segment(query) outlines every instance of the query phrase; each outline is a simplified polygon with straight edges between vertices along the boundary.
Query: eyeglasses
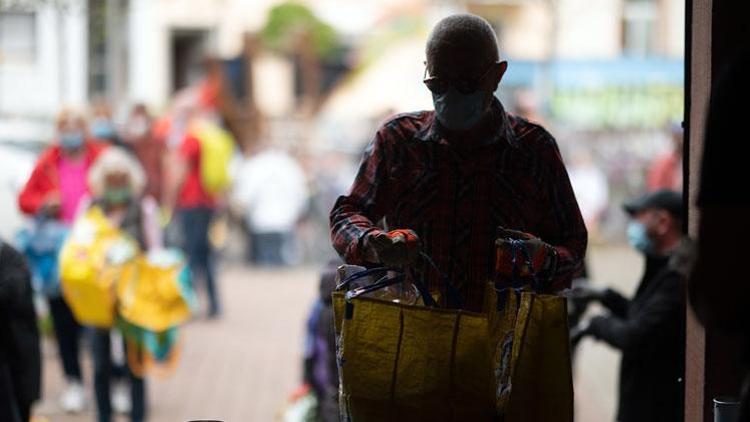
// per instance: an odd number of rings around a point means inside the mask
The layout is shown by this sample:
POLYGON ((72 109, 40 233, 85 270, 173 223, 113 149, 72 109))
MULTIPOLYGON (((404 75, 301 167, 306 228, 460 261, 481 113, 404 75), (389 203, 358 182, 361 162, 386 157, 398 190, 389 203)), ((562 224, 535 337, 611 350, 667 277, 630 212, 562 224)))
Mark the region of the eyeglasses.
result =
POLYGON ((432 93, 440 95, 444 93, 452 86, 456 88, 456 90, 463 94, 469 94, 475 92, 494 65, 500 64, 497 62, 489 65, 487 69, 478 78, 472 79, 447 79, 434 76, 428 76, 428 70, 426 66, 423 77, 423 82, 432 93))

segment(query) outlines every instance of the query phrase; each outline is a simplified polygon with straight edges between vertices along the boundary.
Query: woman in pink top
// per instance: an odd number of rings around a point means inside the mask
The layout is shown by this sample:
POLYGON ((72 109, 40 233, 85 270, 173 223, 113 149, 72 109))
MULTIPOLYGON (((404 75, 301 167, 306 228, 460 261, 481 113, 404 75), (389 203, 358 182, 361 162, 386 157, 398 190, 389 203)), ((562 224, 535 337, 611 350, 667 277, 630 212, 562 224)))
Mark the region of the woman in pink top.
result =
MULTIPOLYGON (((27 215, 58 219, 66 223, 71 223, 82 198, 86 195, 88 189, 86 180, 89 167, 105 147, 91 141, 86 129, 86 123, 81 116, 70 111, 62 111, 56 122, 57 134, 52 146, 42 152, 29 179, 19 195, 19 207, 27 215)), ((49 305, 64 373, 68 383, 60 398, 60 406, 67 412, 82 412, 86 403, 80 366, 79 345, 81 327, 74 318, 70 309, 61 296, 48 297, 49 305)))

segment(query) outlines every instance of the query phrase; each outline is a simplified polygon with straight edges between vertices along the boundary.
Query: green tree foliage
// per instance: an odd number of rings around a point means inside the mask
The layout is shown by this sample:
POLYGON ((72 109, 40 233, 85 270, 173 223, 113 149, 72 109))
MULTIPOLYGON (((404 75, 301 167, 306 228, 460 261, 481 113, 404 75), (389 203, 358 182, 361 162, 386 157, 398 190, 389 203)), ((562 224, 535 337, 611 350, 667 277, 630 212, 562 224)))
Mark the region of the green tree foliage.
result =
POLYGON ((339 44, 338 34, 331 26, 317 18, 311 10, 304 5, 289 0, 274 7, 269 11, 267 22, 261 32, 261 37, 263 41, 270 49, 284 53, 290 53, 294 48, 298 37, 309 37, 313 49, 319 57, 328 58, 338 50, 339 44))

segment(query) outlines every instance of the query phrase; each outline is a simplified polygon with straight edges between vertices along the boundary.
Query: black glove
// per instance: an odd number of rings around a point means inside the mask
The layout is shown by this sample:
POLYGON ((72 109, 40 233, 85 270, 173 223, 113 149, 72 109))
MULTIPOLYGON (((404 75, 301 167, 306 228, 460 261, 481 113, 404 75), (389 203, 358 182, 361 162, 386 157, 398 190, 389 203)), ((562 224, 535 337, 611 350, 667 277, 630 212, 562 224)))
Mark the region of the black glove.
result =
POLYGON ((587 303, 593 301, 602 301, 606 295, 607 289, 606 287, 594 285, 589 281, 582 279, 577 279, 573 281, 570 292, 568 293, 568 297, 577 301, 587 303))

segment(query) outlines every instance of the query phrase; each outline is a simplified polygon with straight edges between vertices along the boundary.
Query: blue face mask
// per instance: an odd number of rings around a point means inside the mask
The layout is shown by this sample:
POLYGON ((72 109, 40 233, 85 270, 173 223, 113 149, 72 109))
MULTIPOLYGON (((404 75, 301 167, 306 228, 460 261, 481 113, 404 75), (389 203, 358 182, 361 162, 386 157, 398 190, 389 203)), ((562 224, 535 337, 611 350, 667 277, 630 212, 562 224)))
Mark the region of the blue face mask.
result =
POLYGON ((80 132, 69 132, 61 134, 60 139, 60 145, 63 149, 70 150, 76 150, 82 147, 84 143, 84 135, 80 132))
POLYGON ((637 250, 645 254, 653 253, 654 245, 653 240, 648 235, 646 227, 644 224, 638 221, 631 221, 627 228, 627 236, 629 244, 637 250))
POLYGON ((92 122, 91 127, 91 134, 97 138, 106 140, 114 138, 115 134, 115 131, 112 123, 105 119, 97 119, 92 122))
POLYGON ((447 91, 442 94, 438 94, 432 93, 434 107, 439 121, 445 128, 452 130, 466 130, 471 128, 476 125, 483 116, 485 111, 485 102, 486 94, 483 90, 479 89, 472 93, 468 94, 459 93, 452 85, 447 91))

